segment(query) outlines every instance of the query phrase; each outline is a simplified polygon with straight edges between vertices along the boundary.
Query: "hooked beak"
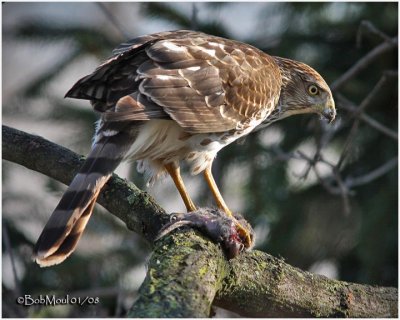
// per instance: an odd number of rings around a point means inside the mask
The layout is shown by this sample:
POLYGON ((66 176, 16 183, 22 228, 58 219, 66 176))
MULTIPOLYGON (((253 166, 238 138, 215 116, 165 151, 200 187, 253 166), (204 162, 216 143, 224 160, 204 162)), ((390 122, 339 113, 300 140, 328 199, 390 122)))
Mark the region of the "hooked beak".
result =
POLYGON ((332 123, 334 120, 336 116, 336 112, 335 105, 333 98, 330 99, 330 100, 325 106, 321 113, 322 116, 327 119, 329 123, 332 123))

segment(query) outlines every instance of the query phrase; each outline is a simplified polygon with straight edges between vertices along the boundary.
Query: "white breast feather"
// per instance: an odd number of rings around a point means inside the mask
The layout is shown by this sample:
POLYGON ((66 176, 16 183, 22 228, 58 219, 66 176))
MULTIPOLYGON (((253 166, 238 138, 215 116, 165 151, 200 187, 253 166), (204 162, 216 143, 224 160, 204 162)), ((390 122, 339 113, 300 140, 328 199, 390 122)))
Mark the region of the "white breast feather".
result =
POLYGON ((189 164, 191 174, 195 175, 200 173, 206 169, 212 162, 219 150, 251 131, 254 127, 250 127, 234 134, 226 133, 226 136, 218 134, 194 134, 187 138, 181 138, 187 134, 176 122, 169 120, 165 120, 153 119, 143 124, 139 131, 137 138, 128 151, 126 159, 138 161, 137 171, 145 174, 150 185, 165 174, 164 164, 169 163, 174 163, 179 166, 179 162, 185 160, 189 164))

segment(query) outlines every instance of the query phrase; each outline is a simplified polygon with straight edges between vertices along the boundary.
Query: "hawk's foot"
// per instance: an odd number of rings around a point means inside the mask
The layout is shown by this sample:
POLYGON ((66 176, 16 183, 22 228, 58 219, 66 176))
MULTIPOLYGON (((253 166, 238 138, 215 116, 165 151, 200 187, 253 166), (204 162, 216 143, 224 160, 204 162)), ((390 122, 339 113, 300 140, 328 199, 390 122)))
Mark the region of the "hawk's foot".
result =
POLYGON ((171 222, 164 226, 161 230, 156 239, 157 240, 161 238, 177 228, 187 225, 198 229, 203 232, 216 243, 221 243, 229 259, 232 259, 245 249, 251 249, 254 242, 254 233, 251 226, 241 215, 237 214, 232 217, 227 216, 224 212, 217 209, 201 208, 196 211, 179 214, 173 214, 171 218, 171 222))
POLYGON ((239 236, 244 246, 244 248, 250 250, 254 245, 254 232, 251 226, 248 222, 248 221, 243 218, 240 214, 233 214, 235 222, 236 229, 239 236))

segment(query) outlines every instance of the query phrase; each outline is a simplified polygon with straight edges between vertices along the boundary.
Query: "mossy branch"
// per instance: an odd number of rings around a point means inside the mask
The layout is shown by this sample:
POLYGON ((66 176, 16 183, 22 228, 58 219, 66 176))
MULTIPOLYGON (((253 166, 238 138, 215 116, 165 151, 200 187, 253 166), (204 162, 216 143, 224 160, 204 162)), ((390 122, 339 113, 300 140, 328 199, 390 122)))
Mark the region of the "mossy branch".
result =
POLYGON ((149 264, 146 278, 140 289, 140 297, 128 314, 133 317, 208 317, 211 312, 211 303, 247 317, 397 317, 397 289, 356 284, 329 279, 323 276, 305 272, 289 265, 282 260, 256 250, 242 254, 228 262, 219 246, 209 241, 194 231, 183 230, 156 242, 149 264))
MULTIPOLYGON (((228 262, 219 246, 206 239, 197 232, 184 229, 164 238, 155 243, 146 278, 140 289, 140 296, 130 311, 128 316, 137 317, 205 317, 210 315, 212 303, 243 315, 254 317, 397 317, 397 289, 356 284, 333 280, 294 268, 281 260, 259 251, 248 252, 228 262)), ((3 125, 2 132, 2 144, 3 158, 44 174, 66 184, 70 182, 83 162, 83 158, 67 149, 50 142, 40 137, 31 135, 3 125)), ((161 227, 169 218, 163 209, 146 193, 140 190, 133 184, 114 175, 103 190, 98 202, 120 219, 125 222, 128 228, 142 235, 151 243, 161 227)))

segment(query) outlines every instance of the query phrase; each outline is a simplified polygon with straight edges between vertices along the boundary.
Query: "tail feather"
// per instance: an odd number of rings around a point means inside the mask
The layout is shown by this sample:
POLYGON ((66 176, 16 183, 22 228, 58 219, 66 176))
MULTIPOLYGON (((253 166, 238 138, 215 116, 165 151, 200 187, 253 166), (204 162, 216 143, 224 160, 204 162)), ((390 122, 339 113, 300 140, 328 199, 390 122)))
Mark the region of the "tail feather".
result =
POLYGON ((124 157, 130 146, 133 138, 131 134, 123 130, 115 130, 105 129, 100 127, 96 135, 96 139, 91 152, 79 172, 74 178, 70 185, 52 214, 38 240, 34 249, 34 259, 41 266, 49 266, 60 263, 64 260, 74 251, 79 240, 93 211, 98 196, 102 188, 111 176, 112 173, 124 157))
POLYGON ((71 230, 68 235, 64 238, 62 242, 55 251, 46 253, 42 252, 41 254, 39 251, 35 257, 35 261, 42 267, 52 266, 58 264, 62 262, 72 254, 76 247, 86 225, 93 211, 96 200, 95 198, 91 203, 76 222, 71 230))

